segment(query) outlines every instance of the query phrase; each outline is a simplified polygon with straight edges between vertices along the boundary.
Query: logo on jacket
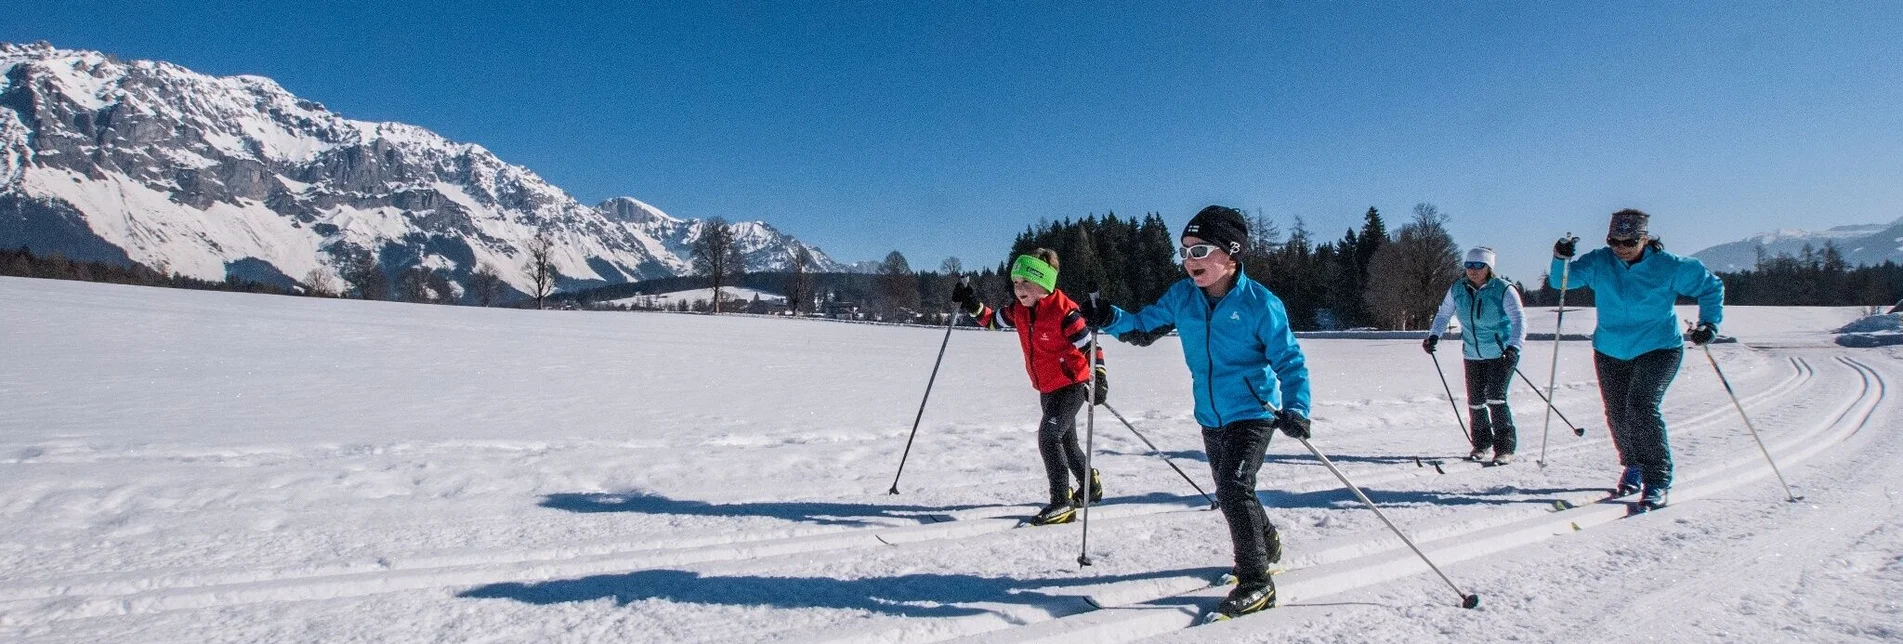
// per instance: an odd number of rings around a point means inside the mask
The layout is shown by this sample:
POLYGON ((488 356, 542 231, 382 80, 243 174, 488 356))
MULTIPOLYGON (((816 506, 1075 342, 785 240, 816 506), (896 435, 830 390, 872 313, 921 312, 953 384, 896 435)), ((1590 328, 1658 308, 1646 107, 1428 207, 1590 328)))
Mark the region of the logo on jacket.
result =
POLYGON ((1240 317, 1238 312, 1232 312, 1230 318, 1231 320, 1240 321, 1240 317))

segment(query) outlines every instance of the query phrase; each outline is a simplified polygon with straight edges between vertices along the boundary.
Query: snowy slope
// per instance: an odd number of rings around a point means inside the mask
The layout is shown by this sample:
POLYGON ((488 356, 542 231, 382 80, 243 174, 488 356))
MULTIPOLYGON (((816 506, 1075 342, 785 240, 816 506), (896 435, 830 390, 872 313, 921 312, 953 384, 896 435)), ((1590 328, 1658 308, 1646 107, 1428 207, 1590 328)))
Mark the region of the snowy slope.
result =
POLYGON ((1881 264, 1886 261, 1903 261, 1903 218, 1888 224, 1870 224, 1841 226, 1819 231, 1783 229, 1758 234, 1744 240, 1709 247, 1692 254, 1717 271, 1735 271, 1750 270, 1755 266, 1760 249, 1767 256, 1786 255, 1799 258, 1806 245, 1821 253, 1826 243, 1835 244, 1849 266, 1881 264))
MULTIPOLYGON (((1198 587, 1228 565, 1226 533, 1198 494, 1112 419, 1097 415, 1095 452, 1108 489, 1088 528, 1093 567, 1077 567, 1080 526, 1011 530, 1042 493, 1033 437, 1038 410, 1011 333, 954 331, 897 496, 886 495, 943 331, 743 317, 476 309, 198 292, 0 277, 0 541, 0 641, 722 641, 1261 641, 1862 641, 1903 639, 1903 517, 1893 497, 1903 464, 1893 383, 1901 376, 1897 351, 1730 344, 1713 349, 1804 503, 1788 504, 1701 353, 1691 352, 1666 404, 1680 471, 1677 505, 1657 514, 1622 520, 1590 500, 1615 474, 1585 343, 1561 342, 1558 405, 1588 433, 1577 439, 1556 420, 1545 469, 1536 466, 1542 416, 1525 387, 1515 387, 1523 462, 1503 468, 1415 465, 1466 451, 1428 359, 1413 340, 1306 340, 1317 398, 1315 441, 1483 605, 1469 612, 1299 446, 1281 439, 1271 445, 1260 492, 1288 542, 1285 608, 1205 628, 1186 626, 1215 596, 1198 587), (1574 499, 1582 508, 1553 513, 1554 499, 1574 499)), ((1208 489, 1178 345, 1169 337, 1146 349, 1109 345, 1114 406, 1208 489)), ((1797 336, 1841 311, 1736 308, 1730 326, 1797 336)), ((1544 377, 1550 344, 1535 343, 1522 368, 1544 377)))
MULTIPOLYGON (((350 258, 369 255, 389 273, 417 266, 440 270, 457 282, 485 264, 517 290, 528 291, 526 243, 541 229, 551 230, 562 288, 685 274, 688 251, 706 222, 677 219, 633 198, 615 198, 589 208, 527 169, 506 163, 479 145, 453 142, 417 126, 352 120, 290 93, 270 79, 253 76, 213 77, 159 61, 124 61, 100 52, 0 43, 0 246, 27 246, 80 259, 132 262, 204 279, 220 280, 229 275, 288 284, 327 274, 334 281, 350 258)), ((841 268, 823 253, 760 222, 738 222, 738 239, 751 270, 786 268, 796 248, 808 248, 821 271, 841 268)))

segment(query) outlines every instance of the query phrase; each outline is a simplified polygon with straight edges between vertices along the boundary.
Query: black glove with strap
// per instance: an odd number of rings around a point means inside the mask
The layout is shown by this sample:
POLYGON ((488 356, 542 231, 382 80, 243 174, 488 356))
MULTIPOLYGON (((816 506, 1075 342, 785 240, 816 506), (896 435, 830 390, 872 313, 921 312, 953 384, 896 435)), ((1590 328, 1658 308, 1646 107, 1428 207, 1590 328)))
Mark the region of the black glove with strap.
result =
POLYGON ((963 311, 975 314, 982 310, 982 305, 979 301, 973 288, 967 283, 961 280, 958 284, 954 285, 951 295, 951 301, 963 311))
POLYGON ((1695 345, 1702 346, 1706 345, 1716 339, 1717 333, 1715 326, 1709 323, 1701 322, 1691 329, 1688 335, 1688 339, 1695 345))
POLYGON ((1100 329, 1114 321, 1114 309, 1110 304, 1099 298, 1089 298, 1079 304, 1079 309, 1089 328, 1100 329))
POLYGON ((1119 341, 1141 347, 1146 347, 1152 344, 1156 339, 1166 336, 1175 330, 1174 325, 1165 325, 1149 331, 1141 331, 1135 330, 1116 336, 1119 341))
POLYGON ((1424 338, 1422 345, 1423 350, 1428 354, 1432 354, 1436 353, 1438 343, 1440 340, 1440 334, 1431 334, 1424 338))
POLYGON ((1576 250, 1577 238, 1573 237, 1563 237, 1556 242, 1553 248, 1555 258, 1570 259, 1575 255, 1576 250))
POLYGON ((1092 397, 1092 403, 1096 405, 1102 405, 1106 403, 1109 388, 1106 369, 1102 366, 1095 367, 1094 377, 1095 390, 1092 397))
POLYGON ((1502 357, 1510 362, 1510 364, 1518 364, 1521 351, 1519 347, 1515 346, 1505 346, 1502 351, 1502 357))
POLYGON ((1284 434, 1290 437, 1306 440, 1312 437, 1311 430, 1311 421, 1301 413, 1288 409, 1278 411, 1273 425, 1284 434))

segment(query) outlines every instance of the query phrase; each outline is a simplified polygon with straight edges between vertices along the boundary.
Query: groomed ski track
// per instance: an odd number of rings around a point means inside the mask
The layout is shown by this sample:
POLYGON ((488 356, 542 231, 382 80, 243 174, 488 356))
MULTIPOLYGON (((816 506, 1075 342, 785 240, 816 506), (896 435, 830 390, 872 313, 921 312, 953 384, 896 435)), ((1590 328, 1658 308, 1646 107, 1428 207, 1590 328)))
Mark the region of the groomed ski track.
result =
MULTIPOLYGON (((1802 504, 1787 503, 1759 452, 1696 348, 1690 349, 1666 407, 1679 469, 1671 508, 1628 519, 1623 503, 1601 501, 1616 469, 1591 382, 1564 378, 1558 404, 1588 431, 1577 439, 1556 420, 1544 470, 1537 465, 1539 403, 1521 386, 1514 395, 1520 426, 1519 463, 1498 469, 1461 461, 1452 440, 1438 450, 1345 448, 1328 429, 1353 422, 1368 403, 1350 400, 1322 408, 1316 441, 1465 590, 1484 597, 1479 610, 1459 610, 1454 593, 1292 441, 1275 442, 1259 491, 1288 540, 1279 608, 1232 622, 1195 626, 1226 590, 1207 585, 1227 567, 1228 544, 1218 516, 1174 474, 1111 425, 1097 428, 1115 475, 1106 502, 1091 509, 1091 569, 1074 564, 1079 525, 1013 529, 1033 506, 912 500, 957 498, 934 490, 946 481, 908 478, 902 497, 881 495, 890 470, 869 473, 863 497, 808 497, 795 490, 774 490, 789 505, 811 499, 830 513, 868 512, 845 521, 786 521, 771 529, 724 529, 719 521, 685 522, 680 530, 615 539, 589 533, 553 546, 424 547, 374 560, 340 557, 331 565, 131 565, 104 572, 13 577, 0 586, 0 639, 28 642, 94 641, 122 636, 135 624, 165 641, 218 624, 224 641, 622 639, 657 641, 1227 641, 1260 637, 1353 641, 1359 624, 1381 624, 1381 633, 1533 640, 1709 639, 1726 628, 1717 618, 1674 620, 1674 592, 1740 607, 1727 615, 1789 621, 1805 602, 1871 602, 1836 589, 1830 569, 1768 579, 1730 543, 1776 558, 1819 545, 1862 553, 1894 504, 1885 482, 1903 479, 1903 440, 1885 429, 1897 419, 1886 385, 1897 374, 1894 354, 1838 349, 1730 345, 1716 351, 1802 504), (1852 513, 1875 508, 1854 530, 1804 531, 1804 513, 1852 513), (1535 623, 1499 621, 1525 611, 1564 616, 1535 623), (783 620, 789 609, 825 611, 824 620, 783 620), (1787 604, 1760 596, 1762 585, 1778 587, 1787 604), (1539 589, 1521 589, 1530 574, 1539 589)), ((1186 446, 1186 416, 1174 409, 1118 404, 1140 428, 1173 450, 1186 446)), ((645 513, 642 498, 607 492, 564 495, 573 512, 645 513)), ((1820 619, 1790 633, 1848 640, 1900 636, 1820 619)), ((1442 426, 1356 429, 1453 434, 1442 397, 1409 399, 1442 426)), ((1185 471, 1204 480, 1207 465, 1174 450, 1185 471)), ((984 485, 1035 490, 1035 478, 1004 478, 984 485)), ((938 436, 927 449, 943 451, 954 437, 938 436)), ((504 516, 477 520, 505 525, 526 520, 504 516)), ((417 517, 418 525, 468 519, 417 517)), ((903 441, 883 429, 879 443, 903 441)), ((704 514, 722 520, 718 502, 704 514)))

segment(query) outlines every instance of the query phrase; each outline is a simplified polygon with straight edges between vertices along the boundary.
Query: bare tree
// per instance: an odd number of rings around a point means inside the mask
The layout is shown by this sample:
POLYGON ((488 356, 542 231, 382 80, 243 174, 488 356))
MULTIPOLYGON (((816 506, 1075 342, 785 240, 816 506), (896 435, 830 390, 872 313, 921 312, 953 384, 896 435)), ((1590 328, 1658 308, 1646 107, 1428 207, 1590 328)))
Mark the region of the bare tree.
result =
POLYGON ((793 252, 791 264, 791 273, 786 288, 789 309, 797 316, 812 301, 814 290, 814 280, 810 267, 814 260, 809 249, 802 245, 793 252))
POLYGON ((1403 226, 1393 241, 1380 247, 1370 260, 1366 300, 1376 318, 1390 329, 1410 329, 1425 325, 1431 318, 1447 290, 1460 276, 1458 248, 1445 227, 1448 218, 1431 204, 1422 203, 1415 207, 1413 220, 1403 226))
POLYGON ((499 274, 492 264, 485 261, 479 264, 476 269, 472 271, 466 282, 469 297, 479 306, 487 307, 495 304, 501 295, 503 283, 499 274))
POLYGON ((739 247, 733 227, 722 218, 716 217, 704 223, 700 236, 694 241, 690 250, 691 260, 696 273, 711 278, 713 293, 712 313, 719 313, 724 287, 730 283, 735 282, 744 274, 744 257, 739 247))
POLYGON ((390 289, 388 276, 383 273, 374 254, 368 250, 352 250, 343 262, 342 275, 344 281, 359 298, 367 300, 382 299, 387 296, 390 289))
POLYGON ((432 289, 432 280, 434 271, 426 267, 418 265, 405 270, 399 274, 397 281, 397 292, 401 300, 414 303, 431 303, 443 295, 444 291, 432 289))
POLYGON ((919 306, 919 296, 917 290, 917 277, 911 269, 905 257, 895 249, 889 253, 881 264, 877 278, 878 290, 884 310, 893 315, 915 312, 919 306))
POLYGON ((545 299, 553 292, 558 273, 554 265, 554 243, 551 230, 545 226, 539 230, 527 245, 528 263, 524 268, 525 274, 529 279, 537 310, 544 308, 545 299))
POLYGON ((321 297, 335 297, 338 293, 338 284, 326 270, 320 266, 312 269, 307 274, 304 281, 309 295, 321 297))
POLYGON ((954 277, 963 273, 962 263, 960 259, 955 257, 948 257, 941 263, 940 272, 949 277, 954 277))

